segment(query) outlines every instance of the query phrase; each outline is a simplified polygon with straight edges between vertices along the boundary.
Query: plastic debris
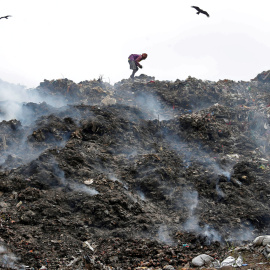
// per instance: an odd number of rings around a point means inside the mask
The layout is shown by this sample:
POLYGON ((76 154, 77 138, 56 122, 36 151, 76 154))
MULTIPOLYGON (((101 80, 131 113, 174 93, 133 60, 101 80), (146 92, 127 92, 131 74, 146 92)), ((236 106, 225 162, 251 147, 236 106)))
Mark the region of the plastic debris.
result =
POLYGON ((88 241, 85 241, 83 244, 84 247, 88 247, 90 250, 94 252, 94 248, 92 247, 88 241))
POLYGON ((202 254, 192 259, 192 264, 195 266, 199 267, 207 264, 214 260, 215 259, 210 256, 206 254, 202 254))
POLYGON ((220 266, 222 267, 227 266, 237 267, 241 267, 243 263, 243 260, 241 255, 240 254, 236 260, 234 257, 230 256, 226 258, 226 259, 222 261, 220 266))
POLYGON ((265 236, 260 236, 256 237, 254 241, 253 240, 253 245, 258 246, 267 246, 265 245, 270 244, 270 235, 263 235, 265 236))

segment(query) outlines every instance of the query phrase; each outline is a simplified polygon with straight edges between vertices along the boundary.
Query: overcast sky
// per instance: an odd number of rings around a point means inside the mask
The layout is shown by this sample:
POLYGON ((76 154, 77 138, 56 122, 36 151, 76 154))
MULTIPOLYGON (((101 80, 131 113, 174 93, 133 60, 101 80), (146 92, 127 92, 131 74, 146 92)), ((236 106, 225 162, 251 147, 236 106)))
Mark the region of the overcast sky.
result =
POLYGON ((13 83, 25 85, 30 88, 38 86, 44 79, 50 79, 68 78, 77 83, 81 81, 97 78, 102 75, 105 81, 113 83, 129 77, 131 73, 127 60, 128 56, 133 53, 148 53, 148 58, 142 62, 143 68, 136 75, 143 73, 151 76, 155 76, 157 80, 185 80, 189 75, 200 79, 216 81, 220 79, 227 79, 248 81, 264 70, 270 70, 270 18, 268 8, 269 0, 248 1, 244 0, 138 0, 134 1, 122 0, 0 0, 0 16, 13 15, 8 19, 0 19, 0 79, 13 83), (210 14, 209 18, 202 14, 198 15, 192 5, 198 6, 210 14))

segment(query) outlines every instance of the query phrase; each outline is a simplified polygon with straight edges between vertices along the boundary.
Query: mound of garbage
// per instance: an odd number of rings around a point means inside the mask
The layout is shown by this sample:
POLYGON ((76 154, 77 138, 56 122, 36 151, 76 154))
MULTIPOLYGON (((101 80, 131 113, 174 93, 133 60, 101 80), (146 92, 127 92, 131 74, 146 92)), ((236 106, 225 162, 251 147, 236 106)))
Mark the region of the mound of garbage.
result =
MULTIPOLYGON (((4 100, 0 103, 1 120, 0 145, 0 218, 0 264, 3 269, 119 269, 215 269, 229 266, 244 269, 268 269, 270 253, 270 185, 269 181, 270 163, 270 75, 268 81, 264 72, 251 81, 221 80, 217 82, 205 81, 190 77, 185 80, 163 81, 142 74, 133 80, 125 79, 112 86, 101 79, 75 83, 69 79, 45 80, 36 88, 27 90, 28 95, 36 99, 28 102, 4 100)), ((0 84, 0 90, 4 92, 8 84, 0 84)))

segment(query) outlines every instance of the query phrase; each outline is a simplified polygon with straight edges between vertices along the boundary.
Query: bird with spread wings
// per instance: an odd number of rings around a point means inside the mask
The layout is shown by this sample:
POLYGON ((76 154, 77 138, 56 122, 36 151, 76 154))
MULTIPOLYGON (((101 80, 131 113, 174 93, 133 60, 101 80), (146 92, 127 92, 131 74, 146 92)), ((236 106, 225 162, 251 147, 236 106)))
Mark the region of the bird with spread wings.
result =
POLYGON ((194 7, 197 11, 198 16, 200 13, 204 14, 208 17, 210 17, 210 15, 205 11, 196 6, 192 6, 193 9, 194 7))
POLYGON ((11 18, 11 15, 7 15, 7 16, 0 17, 0 19, 5 19, 3 18, 8 19, 10 16, 11 18))

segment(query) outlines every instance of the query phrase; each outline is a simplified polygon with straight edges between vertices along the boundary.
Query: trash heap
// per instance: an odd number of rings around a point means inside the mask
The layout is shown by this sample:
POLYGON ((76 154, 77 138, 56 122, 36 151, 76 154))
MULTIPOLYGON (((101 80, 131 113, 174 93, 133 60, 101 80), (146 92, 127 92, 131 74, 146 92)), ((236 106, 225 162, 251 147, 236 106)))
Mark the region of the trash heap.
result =
POLYGON ((190 77, 185 80, 159 81, 152 77, 143 75, 111 85, 100 79, 77 83, 64 79, 41 82, 37 88, 28 90, 44 102, 24 102, 19 105, 22 113, 15 119, 7 119, 11 114, 5 101, 0 103, 1 118, 7 118, 1 122, 0 147, 0 206, 0 264, 3 269, 119 269, 218 269, 224 267, 240 267, 244 269, 269 269, 270 199, 269 173, 270 169, 270 101, 269 93, 270 81, 260 79, 266 74, 259 75, 249 82, 227 80, 205 81, 190 77))
POLYGON ((95 103, 95 102, 99 103, 101 100, 103 98, 110 94, 112 90, 112 86, 110 84, 102 82, 101 79, 90 81, 83 81, 77 84, 70 80, 66 79, 59 79, 57 80, 44 80, 44 82, 41 82, 39 86, 35 91, 44 96, 51 95, 57 97, 63 98, 69 103, 83 102, 84 103, 95 103))
POLYGON ((269 78, 270 73, 269 69, 268 71, 264 71, 257 75, 253 80, 254 81, 259 81, 265 83, 269 83, 270 81, 270 76, 269 78))

